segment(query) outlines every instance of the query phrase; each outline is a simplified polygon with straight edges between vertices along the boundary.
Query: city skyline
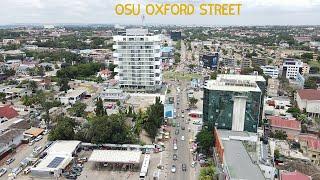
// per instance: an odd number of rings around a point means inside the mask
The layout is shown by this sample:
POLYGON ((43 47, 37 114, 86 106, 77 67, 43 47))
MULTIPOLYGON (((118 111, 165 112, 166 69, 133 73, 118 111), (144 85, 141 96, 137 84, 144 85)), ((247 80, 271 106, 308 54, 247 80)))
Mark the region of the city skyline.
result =
MULTIPOLYGON (((149 3, 167 3, 159 0, 149 1, 143 1, 121 0, 117 1, 107 0, 72 0, 68 1, 62 0, 52 1, 54 0, 31 0, 27 2, 19 0, 4 0, 2 3, 2 10, 0 13, 0 25, 17 24, 106 24, 124 24, 141 25, 141 16, 119 16, 115 14, 114 9, 115 5, 121 3, 123 4, 128 3, 141 4, 142 7, 149 3)), ((241 15, 229 17, 213 16, 201 16, 197 15, 187 16, 145 16, 145 24, 192 25, 281 25, 319 25, 320 13, 320 0, 238 0, 230 1, 219 0, 215 1, 194 2, 195 6, 200 3, 242 3, 241 15)), ((168 3, 187 3, 189 2, 173 0, 168 3)))

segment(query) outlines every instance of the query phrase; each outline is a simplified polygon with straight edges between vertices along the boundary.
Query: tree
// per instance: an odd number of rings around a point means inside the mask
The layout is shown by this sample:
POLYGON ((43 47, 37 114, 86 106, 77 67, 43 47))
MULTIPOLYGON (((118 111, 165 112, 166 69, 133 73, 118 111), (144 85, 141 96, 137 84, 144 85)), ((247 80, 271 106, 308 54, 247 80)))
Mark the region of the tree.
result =
POLYGON ((253 73, 254 69, 252 68, 242 68, 241 70, 241 74, 248 75, 252 73, 253 73))
POLYGON ((290 107, 287 111, 287 112, 292 114, 293 116, 293 117, 297 118, 300 113, 301 113, 299 108, 295 107, 290 107))
POLYGON ((76 123, 73 119, 66 117, 58 117, 56 126, 53 128, 48 137, 48 138, 50 141, 61 140, 73 140, 75 135, 75 131, 76 123))
POLYGON ((302 59, 308 60, 313 59, 313 53, 303 53, 301 56, 302 59))
POLYGON ((216 80, 217 76, 217 72, 212 72, 210 75, 210 79, 215 80, 216 80))
POLYGON ((316 89, 317 87, 317 79, 314 77, 310 77, 305 81, 304 86, 304 88, 307 89, 316 89))
POLYGON ((107 113, 103 105, 103 100, 100 98, 98 98, 96 102, 96 108, 95 110, 96 116, 102 116, 107 115, 107 113))
POLYGON ((302 124, 307 123, 308 119, 307 115, 303 114, 299 114, 297 117, 297 120, 301 121, 301 123, 304 123, 302 124))
POLYGON ((199 100, 193 97, 192 97, 190 98, 189 99, 189 103, 191 107, 195 107, 196 103, 197 104, 198 101, 199 100))
POLYGON ((6 101, 6 94, 2 92, 0 92, 0 99, 2 102, 6 101))
POLYGON ((84 117, 85 113, 85 110, 87 106, 86 104, 80 102, 76 102, 69 110, 74 116, 79 117, 84 117))
POLYGON ((211 151, 214 144, 214 138, 213 134, 210 130, 203 128, 196 136, 196 140, 199 144, 198 145, 198 150, 207 154, 209 154, 211 151))
POLYGON ((280 155, 280 153, 279 149, 275 149, 274 152, 274 157, 275 159, 279 159, 280 155))
POLYGON ((28 89, 33 90, 31 91, 36 91, 38 87, 37 83, 35 81, 31 80, 28 82, 28 89))
POLYGON ((156 97, 155 102, 154 104, 147 108, 147 118, 143 125, 144 128, 153 141, 156 136, 158 131, 158 127, 159 129, 161 125, 163 120, 164 107, 161 101, 160 102, 160 97, 156 97))
POLYGON ((61 78, 58 82, 58 83, 60 87, 60 91, 65 91, 65 92, 70 89, 70 88, 69 84, 68 86, 69 80, 68 78, 61 78))
POLYGON ((285 131, 279 130, 275 130, 274 134, 273 132, 270 133, 270 137, 281 140, 286 140, 287 139, 287 135, 285 131))
POLYGON ((201 168, 200 171, 199 179, 202 180, 212 180, 217 179, 216 177, 216 173, 215 168, 212 164, 207 167, 201 168))

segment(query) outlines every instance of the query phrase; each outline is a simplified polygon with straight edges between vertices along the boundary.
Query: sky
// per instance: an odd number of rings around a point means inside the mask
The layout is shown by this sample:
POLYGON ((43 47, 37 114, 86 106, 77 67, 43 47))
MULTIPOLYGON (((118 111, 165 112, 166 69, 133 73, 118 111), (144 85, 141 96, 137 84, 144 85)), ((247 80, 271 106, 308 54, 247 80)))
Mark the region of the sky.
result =
POLYGON ((136 4, 140 3, 144 12, 144 5, 152 3, 193 3, 197 8, 200 3, 242 3, 241 16, 229 16, 225 17, 219 16, 201 16, 197 15, 187 16, 145 16, 145 24, 159 24, 182 25, 320 25, 320 0, 0 0, 1 9, 0 12, 0 25, 15 24, 104 24, 132 24, 141 25, 141 16, 122 16, 116 15, 115 10, 116 4, 123 4, 127 3, 136 4))

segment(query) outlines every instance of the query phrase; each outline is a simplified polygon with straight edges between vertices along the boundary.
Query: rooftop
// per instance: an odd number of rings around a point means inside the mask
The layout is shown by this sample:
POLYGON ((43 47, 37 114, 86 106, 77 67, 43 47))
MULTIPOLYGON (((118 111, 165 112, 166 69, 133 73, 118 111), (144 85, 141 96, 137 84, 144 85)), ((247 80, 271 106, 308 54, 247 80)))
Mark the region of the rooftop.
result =
POLYGON ((289 172, 283 171, 280 174, 280 179, 283 180, 309 180, 313 179, 311 177, 297 171, 293 172, 289 172))
POLYGON ((140 151, 135 151, 117 150, 93 150, 93 151, 88 161, 101 162, 121 163, 139 163, 142 152, 140 151))
POLYGON ((31 171, 50 171, 52 172, 59 169, 63 169, 71 162, 73 158, 70 156, 61 156, 51 155, 49 154, 41 161, 40 162, 37 166, 31 169, 31 171))
POLYGON ((292 119, 285 118, 278 116, 268 116, 267 118, 269 121, 271 126, 276 127, 290 129, 295 130, 299 130, 300 132, 301 128, 301 122, 296 120, 295 118, 290 118, 292 119))
POLYGON ((303 134, 299 135, 299 141, 303 141, 307 142, 307 146, 310 148, 314 150, 320 150, 320 140, 317 136, 306 134, 303 134))
POLYGON ((7 119, 11 119, 19 115, 17 111, 12 107, 9 105, 4 106, 0 107, 0 117, 6 117, 7 119))
POLYGON ((72 91, 69 90, 65 96, 66 97, 77 97, 86 92, 85 90, 80 89, 78 90, 70 90, 72 91))
POLYGON ((10 143, 8 142, 13 142, 13 138, 14 140, 17 136, 22 135, 23 131, 24 130, 16 129, 12 129, 14 130, 9 130, 5 132, 1 135, 0 136, 0 142, 6 144, 10 143))
POLYGON ((79 141, 71 140, 69 141, 57 141, 52 144, 48 150, 47 149, 48 154, 54 154, 58 156, 58 155, 67 156, 72 156, 73 153, 78 146, 81 142, 79 141))
POLYGON ((32 127, 31 128, 25 131, 24 134, 30 135, 34 137, 36 137, 45 131, 43 130, 45 129, 40 128, 32 127))
POLYGON ((320 100, 320 90, 310 89, 301 89, 303 90, 298 90, 297 92, 301 99, 310 100, 320 100))

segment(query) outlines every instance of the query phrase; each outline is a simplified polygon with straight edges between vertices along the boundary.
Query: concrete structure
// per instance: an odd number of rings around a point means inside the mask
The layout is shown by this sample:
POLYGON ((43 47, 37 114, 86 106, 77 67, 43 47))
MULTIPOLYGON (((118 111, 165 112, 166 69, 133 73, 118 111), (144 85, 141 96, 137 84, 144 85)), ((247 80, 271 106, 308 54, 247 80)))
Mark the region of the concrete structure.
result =
POLYGON ((302 74, 305 75, 309 74, 310 68, 310 67, 307 63, 303 63, 302 74))
POLYGON ((279 88, 279 80, 277 79, 269 78, 268 80, 267 95, 268 96, 274 97, 278 96, 279 88))
POLYGON ((160 36, 150 34, 147 29, 127 29, 125 35, 118 35, 113 37, 114 43, 113 47, 115 50, 113 54, 115 58, 114 63, 119 66, 115 68, 115 72, 118 72, 118 76, 119 82, 120 87, 125 89, 129 91, 155 91, 161 88, 162 82, 162 71, 160 57, 160 36))
POLYGON ((73 159, 73 157, 79 147, 81 142, 79 141, 56 141, 51 145, 47 151, 47 155, 36 167, 32 167, 31 169, 31 173, 33 177, 40 178, 57 178, 61 176, 63 169, 64 169, 70 164, 73 159))
POLYGON ((23 139, 23 131, 25 130, 17 129, 11 129, 13 130, 8 130, 4 132, 2 131, 0 131, 0 160, 4 155, 5 157, 6 153, 20 145, 23 139))
POLYGON ((63 96, 59 97, 61 103, 64 104, 74 104, 78 101, 82 99, 86 94, 86 90, 75 90, 72 89, 68 90, 67 94, 66 94, 63 96))
POLYGON ((122 101, 128 98, 128 95, 123 92, 123 90, 119 89, 105 89, 100 93, 100 97, 102 100, 109 101, 115 101, 119 100, 122 101))
POLYGON ((220 53, 216 52, 212 54, 205 54, 201 55, 199 59, 200 61, 200 66, 204 67, 202 68, 207 68, 212 70, 216 70, 218 66, 219 58, 219 54, 220 53))
POLYGON ((215 140, 223 143, 218 147, 221 147, 218 153, 220 157, 218 158, 223 162, 221 162, 224 174, 226 178, 224 179, 236 179, 257 180, 261 180, 265 179, 258 165, 253 162, 243 144, 243 142, 253 145, 257 143, 257 137, 255 133, 237 132, 225 130, 218 130, 215 134, 219 138, 215 140))
POLYGON ((262 69, 264 74, 271 77, 272 78, 278 78, 279 74, 279 69, 275 66, 261 66, 261 70, 262 69))
POLYGON ((284 59, 283 65, 283 69, 282 76, 287 78, 288 79, 293 79, 295 80, 297 78, 298 74, 302 74, 303 64, 304 63, 300 60, 291 59, 287 58, 288 59, 284 59))
POLYGON ((320 90, 310 89, 301 89, 303 90, 298 90, 296 94, 295 99, 300 110, 305 110, 308 114, 309 117, 320 117, 320 90))
POLYGON ((319 137, 315 136, 316 135, 306 134, 302 134, 299 136, 299 140, 301 148, 304 154, 309 158, 310 158, 312 163, 318 166, 320 165, 320 141, 319 137))
POLYGON ((256 132, 259 119, 261 118, 262 110, 262 105, 265 88, 265 80, 262 76, 240 75, 235 75, 219 74, 216 80, 209 80, 205 83, 204 92, 203 113, 203 117, 204 123, 208 124, 212 129, 214 125, 219 129, 227 129, 235 131, 245 131, 256 132))

